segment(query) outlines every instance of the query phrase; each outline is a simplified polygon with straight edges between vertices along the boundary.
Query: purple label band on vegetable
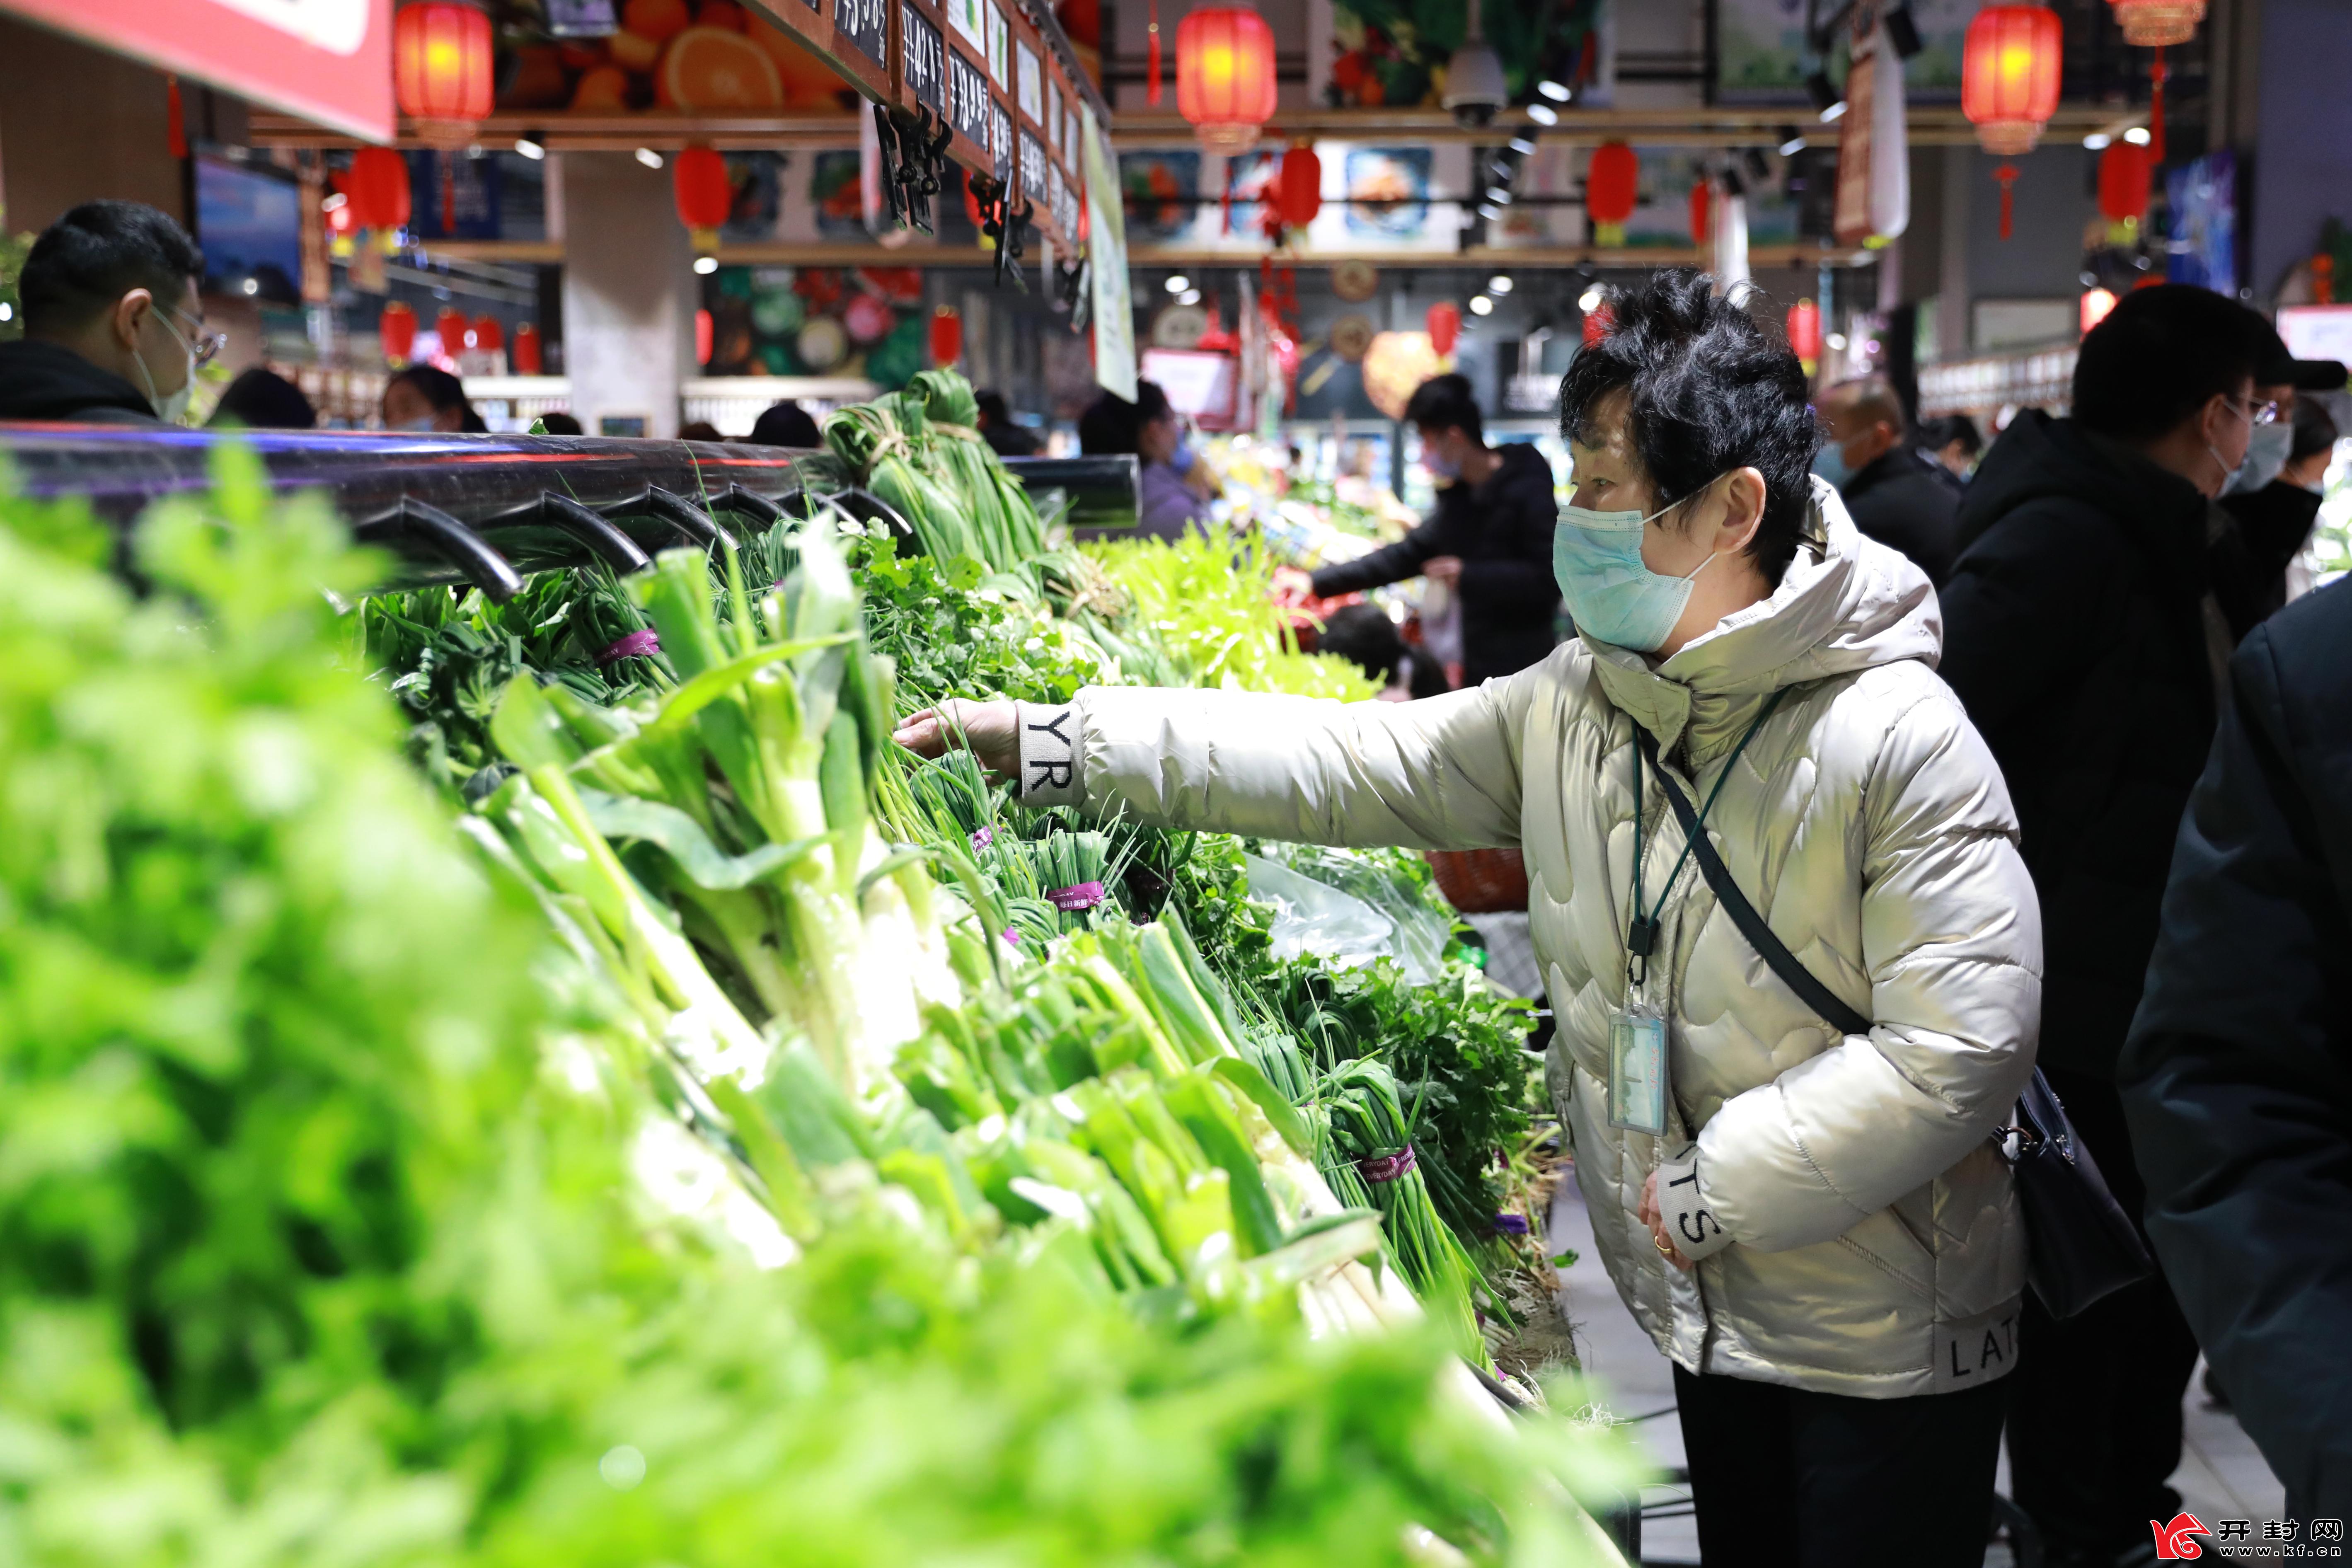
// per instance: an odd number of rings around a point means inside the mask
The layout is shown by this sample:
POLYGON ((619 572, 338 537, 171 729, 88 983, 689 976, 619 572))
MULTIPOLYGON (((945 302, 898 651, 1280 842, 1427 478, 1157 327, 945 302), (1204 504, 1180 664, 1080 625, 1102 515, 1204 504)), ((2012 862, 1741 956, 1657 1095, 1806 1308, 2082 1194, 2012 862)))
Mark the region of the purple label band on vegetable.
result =
POLYGON ((1106 895, 1103 882, 1090 881, 1047 891, 1046 898, 1062 912, 1081 912, 1103 902, 1106 895))
POLYGON ((656 631, 649 628, 625 635, 613 643, 595 656, 595 663, 602 667, 629 657, 649 657, 661 651, 656 631))
POLYGON ((1414 1150, 1408 1144, 1400 1153, 1370 1158, 1357 1162, 1358 1172, 1367 1183, 1383 1184, 1400 1179, 1418 1168, 1414 1150))
POLYGON ((972 832, 970 836, 971 847, 975 853, 987 850, 992 842, 992 831, 991 827, 984 826, 972 832))
POLYGON ((1019 934, 1014 929, 1008 927, 1000 933, 1003 941, 1018 949, 1022 940, 1019 934))
POLYGON ((1529 1234, 1530 1226, 1528 1218, 1522 1214, 1507 1213, 1499 1213, 1495 1216, 1494 1226, 1498 1233, 1516 1236, 1524 1236, 1529 1234))

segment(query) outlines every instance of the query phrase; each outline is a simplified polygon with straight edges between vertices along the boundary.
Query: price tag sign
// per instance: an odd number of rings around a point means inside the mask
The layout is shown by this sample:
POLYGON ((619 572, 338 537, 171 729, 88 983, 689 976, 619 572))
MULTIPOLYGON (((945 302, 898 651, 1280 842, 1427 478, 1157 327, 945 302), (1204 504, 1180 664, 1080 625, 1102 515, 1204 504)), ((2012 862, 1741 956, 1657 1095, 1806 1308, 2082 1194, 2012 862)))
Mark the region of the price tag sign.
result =
POLYGON ((1014 121, 1006 100, 997 97, 992 99, 991 127, 992 175, 1001 184, 1009 185, 1014 176, 1016 157, 1014 121))
POLYGON ((979 161, 964 163, 977 173, 991 175, 995 168, 992 140, 992 100, 983 64, 978 63, 959 37, 951 40, 947 55, 947 114, 959 143, 969 142, 979 161))
MULTIPOLYGON (((829 58, 862 93, 880 102, 890 100, 891 0, 829 0, 833 36, 832 47, 826 51, 829 58)), ((778 8, 789 15, 792 0, 778 8)))
POLYGON ((943 119, 947 116, 946 45, 940 27, 921 0, 898 0, 900 47, 894 74, 894 100, 899 108, 909 110, 924 109, 943 119))

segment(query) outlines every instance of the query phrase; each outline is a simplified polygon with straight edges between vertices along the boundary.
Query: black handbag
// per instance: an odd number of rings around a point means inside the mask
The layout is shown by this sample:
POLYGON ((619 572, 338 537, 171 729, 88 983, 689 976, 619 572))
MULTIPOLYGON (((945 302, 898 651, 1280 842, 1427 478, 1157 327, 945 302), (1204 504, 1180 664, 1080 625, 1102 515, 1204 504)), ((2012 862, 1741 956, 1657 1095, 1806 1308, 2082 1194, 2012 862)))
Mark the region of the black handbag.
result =
MULTIPOLYGON (((2028 1281, 2053 1318, 2070 1319, 2105 1296, 2154 1275, 2154 1263, 2137 1229, 2105 1184, 2095 1162, 2069 1122, 2061 1102, 2037 1067, 2016 1109, 2014 1125, 1998 1130, 1997 1143, 2014 1173, 2028 1237, 2028 1281)), ((1678 786, 1657 766, 1654 739, 1636 724, 1639 750, 1669 802, 1717 901, 1776 975, 1817 1015, 1847 1035, 1867 1035, 1872 1023, 1815 977, 1778 938, 1739 889, 1678 786)))

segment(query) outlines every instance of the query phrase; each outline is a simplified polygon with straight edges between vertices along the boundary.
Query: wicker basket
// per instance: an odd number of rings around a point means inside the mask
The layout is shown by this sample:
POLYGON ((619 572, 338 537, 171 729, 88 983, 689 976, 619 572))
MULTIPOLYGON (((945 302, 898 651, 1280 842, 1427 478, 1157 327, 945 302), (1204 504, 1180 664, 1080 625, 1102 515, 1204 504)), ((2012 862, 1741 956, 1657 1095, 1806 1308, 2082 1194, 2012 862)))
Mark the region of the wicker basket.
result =
POLYGON ((1425 852, 1439 889, 1460 913, 1474 914, 1524 911, 1528 904, 1530 887, 1520 850, 1496 847, 1490 849, 1425 852))

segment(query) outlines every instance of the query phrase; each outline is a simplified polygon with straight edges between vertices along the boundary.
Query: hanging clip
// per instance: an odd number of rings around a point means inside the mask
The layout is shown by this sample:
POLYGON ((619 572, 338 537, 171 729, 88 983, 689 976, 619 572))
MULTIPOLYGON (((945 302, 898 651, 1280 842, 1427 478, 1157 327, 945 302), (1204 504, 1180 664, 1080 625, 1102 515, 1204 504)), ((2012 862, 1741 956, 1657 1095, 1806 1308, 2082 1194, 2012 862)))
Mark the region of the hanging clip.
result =
POLYGON ((902 183, 903 151, 898 129, 885 107, 877 103, 873 106, 880 159, 880 184, 886 197, 894 226, 904 222, 906 217, 904 201, 900 186, 902 183))

